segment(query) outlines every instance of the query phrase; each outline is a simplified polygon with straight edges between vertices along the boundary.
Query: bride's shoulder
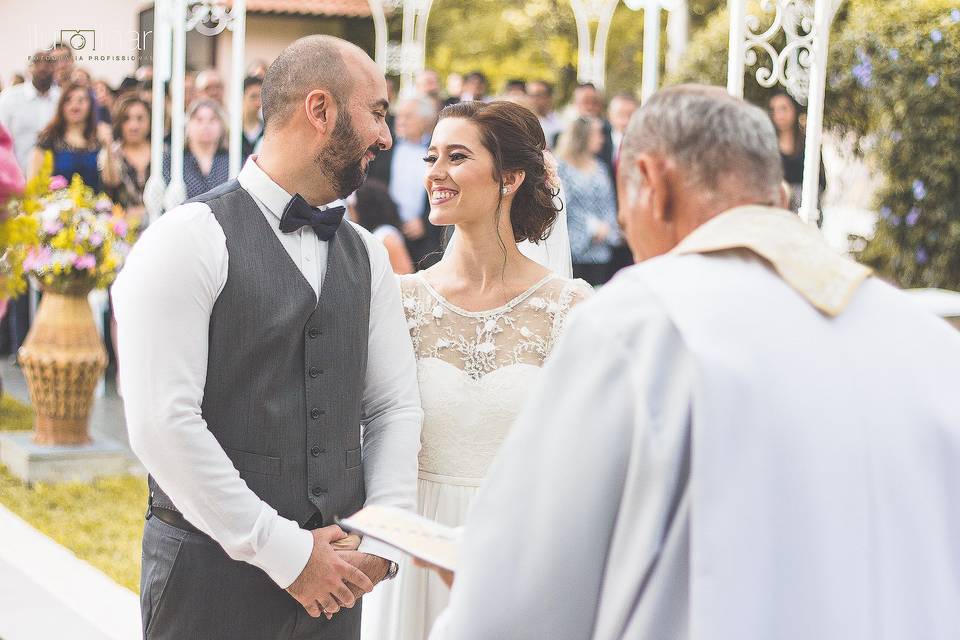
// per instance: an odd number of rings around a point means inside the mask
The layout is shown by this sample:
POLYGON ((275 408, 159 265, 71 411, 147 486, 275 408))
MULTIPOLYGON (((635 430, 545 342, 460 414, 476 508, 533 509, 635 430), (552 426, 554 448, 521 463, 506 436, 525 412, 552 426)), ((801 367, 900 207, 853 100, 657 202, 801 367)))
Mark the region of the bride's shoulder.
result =
POLYGON ((554 275, 543 287, 533 301, 535 306, 539 300, 545 301, 547 310, 563 310, 568 309, 585 300, 593 294, 594 290, 588 283, 581 279, 575 279, 554 275))

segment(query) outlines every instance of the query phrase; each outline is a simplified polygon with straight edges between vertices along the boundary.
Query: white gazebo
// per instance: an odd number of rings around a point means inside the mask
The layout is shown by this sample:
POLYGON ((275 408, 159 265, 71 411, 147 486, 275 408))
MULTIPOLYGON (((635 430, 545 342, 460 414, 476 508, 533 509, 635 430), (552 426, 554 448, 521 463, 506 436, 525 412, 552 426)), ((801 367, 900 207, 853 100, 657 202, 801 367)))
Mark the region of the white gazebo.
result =
MULTIPOLYGON (((760 8, 758 14, 749 13, 747 0, 727 0, 730 17, 728 92, 742 97, 745 69, 769 58, 769 66, 761 64, 755 75, 758 83, 766 87, 781 85, 807 107, 806 150, 800 216, 810 224, 818 219, 818 183, 830 25, 842 0, 760 0, 749 5, 760 8), (771 43, 783 31, 787 44, 778 52, 771 43)), ((237 175, 241 165, 241 105, 244 68, 246 0, 233 0, 229 10, 223 0, 155 0, 152 166, 161 167, 164 118, 164 82, 170 79, 172 104, 183 105, 187 31, 195 29, 206 35, 215 35, 227 29, 233 32, 230 95, 230 175, 237 175)), ((375 58, 382 71, 400 73, 402 96, 412 91, 416 74, 424 68, 428 20, 433 0, 368 0, 375 30, 375 58), (402 10, 401 43, 389 42, 387 15, 402 10)), ((660 40, 663 12, 668 13, 666 69, 676 68, 687 44, 688 0, 623 0, 628 8, 645 13, 641 99, 646 100, 660 85, 660 40)), ((604 88, 607 44, 612 19, 620 0, 570 0, 577 26, 578 42, 578 80, 604 88)), ((171 115, 171 182, 166 185, 160 171, 152 172, 145 190, 145 200, 151 220, 184 200, 183 167, 184 109, 176 108, 171 115)))

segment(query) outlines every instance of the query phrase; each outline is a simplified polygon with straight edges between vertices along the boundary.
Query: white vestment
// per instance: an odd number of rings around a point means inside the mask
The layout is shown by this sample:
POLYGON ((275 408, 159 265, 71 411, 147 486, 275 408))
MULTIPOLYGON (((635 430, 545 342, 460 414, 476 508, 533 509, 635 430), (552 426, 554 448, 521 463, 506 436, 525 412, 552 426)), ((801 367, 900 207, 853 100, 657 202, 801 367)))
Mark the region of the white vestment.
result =
POLYGON ((675 251, 624 271, 574 313, 525 410, 505 442, 468 519, 450 606, 434 628, 432 640, 546 639, 872 640, 960 638, 960 334, 907 297, 848 260, 829 254, 816 233, 788 212, 746 206, 724 213, 697 229, 675 251))

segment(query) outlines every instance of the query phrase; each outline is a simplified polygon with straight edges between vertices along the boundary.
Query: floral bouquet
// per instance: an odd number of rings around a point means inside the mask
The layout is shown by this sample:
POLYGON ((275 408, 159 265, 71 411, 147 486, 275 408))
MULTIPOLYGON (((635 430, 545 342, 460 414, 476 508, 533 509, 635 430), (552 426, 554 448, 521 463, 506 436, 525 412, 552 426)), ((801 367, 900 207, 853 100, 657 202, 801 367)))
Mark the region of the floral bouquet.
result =
POLYGON ((63 176, 51 176, 52 156, 48 153, 41 171, 28 183, 23 197, 14 205, 12 222, 18 224, 19 243, 11 242, 15 256, 12 261, 14 274, 24 274, 35 278, 43 289, 64 294, 83 294, 95 288, 106 288, 114 281, 135 238, 136 226, 129 224, 122 209, 103 194, 97 195, 76 174, 69 184, 63 176))

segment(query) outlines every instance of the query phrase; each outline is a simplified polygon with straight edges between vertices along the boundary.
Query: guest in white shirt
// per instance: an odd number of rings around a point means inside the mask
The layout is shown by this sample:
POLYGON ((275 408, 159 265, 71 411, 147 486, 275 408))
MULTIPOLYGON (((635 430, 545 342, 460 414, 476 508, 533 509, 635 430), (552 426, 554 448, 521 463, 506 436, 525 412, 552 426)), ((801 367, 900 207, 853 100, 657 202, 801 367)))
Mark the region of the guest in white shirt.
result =
POLYGON ((531 100, 534 111, 537 115, 546 138, 548 149, 552 149, 554 140, 563 129, 563 122, 554 109, 553 96, 553 86, 545 81, 537 80, 527 83, 527 95, 531 100))
POLYGON ((440 230, 426 219, 429 212, 427 197, 422 185, 423 160, 427 150, 431 133, 437 117, 437 112, 431 100, 422 97, 402 99, 397 107, 394 126, 396 137, 393 147, 382 153, 371 167, 370 175, 388 185, 390 195, 398 207, 402 231, 406 239, 408 251, 415 264, 425 266, 424 259, 438 252, 440 245, 440 230))

